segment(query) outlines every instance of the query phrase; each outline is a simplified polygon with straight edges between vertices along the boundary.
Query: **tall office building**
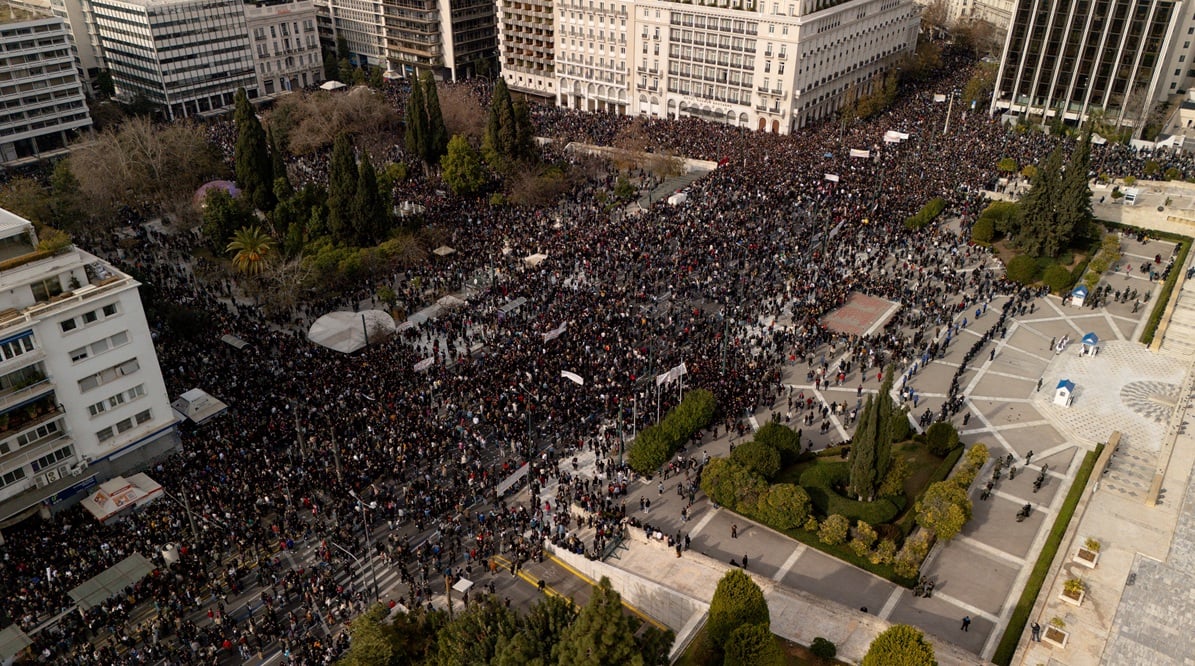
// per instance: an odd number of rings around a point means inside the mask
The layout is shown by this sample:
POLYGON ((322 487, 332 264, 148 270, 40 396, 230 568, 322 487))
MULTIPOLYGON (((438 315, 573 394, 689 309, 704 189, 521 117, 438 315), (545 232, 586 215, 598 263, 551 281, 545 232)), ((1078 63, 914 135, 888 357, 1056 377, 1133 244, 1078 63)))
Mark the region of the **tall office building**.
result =
POLYGON ((367 69, 376 66, 387 68, 387 28, 382 0, 314 0, 317 11, 320 37, 326 47, 335 51, 338 40, 343 40, 348 51, 351 64, 367 69))
POLYGON ((0 522, 42 505, 73 499, 92 485, 146 463, 176 446, 175 421, 138 293, 139 282, 102 260, 67 243, 54 247, 41 246, 31 223, 0 208, 0 522))
POLYGON ((232 106, 236 90, 243 86, 252 99, 258 96, 255 63, 244 8, 240 0, 90 0, 103 58, 112 76, 117 96, 128 99, 140 96, 161 107, 171 119, 226 110, 232 106))
POLYGON ((553 53, 555 46, 553 4, 550 0, 498 0, 498 13, 497 20, 499 41, 503 46, 501 65, 501 73, 510 89, 539 97, 556 98, 553 53))
POLYGON ((90 127, 91 122, 71 45, 69 30, 61 18, 9 5, 0 5, 0 164, 11 164, 22 160, 39 158, 63 150, 78 131, 90 127))
POLYGON ((992 112, 1042 116, 1082 123, 1094 113, 1101 113, 1106 122, 1141 129, 1157 104, 1195 81, 1195 72, 1190 61, 1195 22, 1191 0, 1019 0, 1007 37, 991 105, 992 112))
MULTIPOLYGON (((557 104, 571 108, 655 117, 693 116, 763 131, 786 133, 836 113, 848 95, 864 93, 879 82, 880 76, 915 48, 921 9, 911 0, 710 0, 701 4, 661 0, 561 0, 555 14, 557 104)), ((513 47, 503 40, 504 53, 513 47)))
POLYGON ((316 10, 312 0, 264 0, 244 5, 248 31, 251 36, 259 96, 268 97, 316 85, 323 80, 323 57, 316 26, 316 10))

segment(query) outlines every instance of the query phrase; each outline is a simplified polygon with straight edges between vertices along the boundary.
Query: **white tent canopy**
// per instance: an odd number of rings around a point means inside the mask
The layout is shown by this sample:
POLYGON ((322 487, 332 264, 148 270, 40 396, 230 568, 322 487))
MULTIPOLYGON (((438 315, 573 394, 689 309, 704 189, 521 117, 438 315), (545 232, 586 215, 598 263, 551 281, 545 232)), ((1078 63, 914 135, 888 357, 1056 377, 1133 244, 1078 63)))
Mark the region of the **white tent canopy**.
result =
POLYGON ((198 426, 227 410, 228 405, 200 389, 192 389, 181 394, 179 398, 170 404, 180 419, 190 420, 198 426))
POLYGON ((548 257, 548 255, 543 253, 535 253, 524 258, 525 264, 530 267, 536 267, 548 257))
POLYGON ((443 245, 433 250, 433 254, 443 257, 448 256, 455 253, 457 251, 453 248, 445 245, 443 245))
POLYGON ((350 353, 365 347, 368 342, 379 341, 393 334, 397 328, 393 319, 387 312, 379 310, 366 310, 361 312, 336 311, 326 314, 315 321, 309 329, 307 338, 317 344, 344 353, 350 353))
POLYGON ((329 80, 320 85, 320 89, 327 91, 338 90, 347 87, 344 83, 334 80, 329 80))

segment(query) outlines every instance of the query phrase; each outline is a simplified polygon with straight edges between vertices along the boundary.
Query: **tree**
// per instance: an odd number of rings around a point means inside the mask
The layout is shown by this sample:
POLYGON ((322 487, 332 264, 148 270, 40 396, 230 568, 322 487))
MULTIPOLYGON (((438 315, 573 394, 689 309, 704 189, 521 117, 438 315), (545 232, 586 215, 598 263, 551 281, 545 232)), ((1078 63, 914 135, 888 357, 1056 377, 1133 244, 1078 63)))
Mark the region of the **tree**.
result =
POLYGON ((470 196, 477 193, 486 183, 487 179, 485 168, 480 155, 469 143, 463 135, 456 135, 448 142, 447 153, 441 162, 444 182, 459 196, 470 196))
POLYGON ((449 139, 443 118, 436 83, 430 71, 424 71, 421 80, 423 88, 423 96, 426 109, 426 134, 425 161, 431 164, 437 164, 445 153, 449 139))
POLYGON ((51 223, 54 217, 53 210, 53 201, 48 191, 34 179, 26 176, 20 176, 13 179, 0 187, 0 207, 12 212, 39 225, 51 223))
POLYGON ((940 481, 930 485, 916 504, 916 518, 918 525, 933 532, 940 540, 949 541, 960 532, 972 514, 972 503, 965 489, 950 481, 940 481))
POLYGON ((866 556, 872 546, 875 542, 878 536, 874 528, 868 523, 858 519, 854 531, 854 535, 850 543, 851 548, 858 556, 862 557, 866 556))
POLYGON ((339 75, 339 65, 338 60, 334 52, 326 51, 323 57, 323 62, 324 78, 327 80, 336 80, 339 75))
POLYGON ((567 629, 577 618, 577 609, 570 600, 555 596, 543 596, 519 622, 519 630, 509 639, 502 637, 499 642, 497 653, 492 666, 545 666, 555 663, 553 653, 567 629))
POLYGON ((496 657, 499 643, 504 640, 509 642, 519 629, 518 616, 495 598, 487 596, 458 613, 437 633, 434 659, 428 661, 438 666, 473 666, 477 664, 489 664, 496 657))
POLYGON ((236 230, 254 224, 255 217, 242 197, 233 198, 226 190, 216 188, 209 191, 204 199, 202 231, 214 250, 218 250, 226 246, 236 230))
POLYGON ((555 655, 559 666, 603 666, 609 664, 626 664, 630 666, 644 666, 644 660, 635 643, 633 621, 623 613, 621 597, 612 587, 609 579, 603 576, 588 602, 571 625, 563 632, 555 655))
POLYGON ((836 545, 844 542, 849 534, 850 523, 848 519, 843 516, 838 514, 828 516, 822 523, 818 531, 818 536, 820 540, 828 545, 836 545))
POLYGON ((766 480, 772 479, 780 469, 780 454, 774 449, 763 443, 756 441, 750 441, 736 447, 731 454, 731 459, 748 469, 752 473, 766 480))
POLYGON ((273 192, 273 163, 270 157, 265 133, 260 123, 243 87, 236 89, 234 119, 238 134, 235 150, 235 165, 236 179, 244 194, 259 210, 268 211, 272 209, 274 203, 273 192))
POLYGON ((487 117, 486 129, 483 144, 483 152, 487 161, 495 168, 503 167, 509 161, 515 159, 518 141, 517 134, 517 122, 511 98, 504 79, 498 78, 495 84, 487 117))
POLYGON ((952 422, 940 421, 932 424, 925 432, 928 450, 935 455, 944 458, 951 451, 959 446, 960 442, 958 433, 952 422))
POLYGON ((405 136, 405 145, 407 153, 425 162, 424 157, 428 131, 426 109, 423 97, 423 86, 418 82, 411 84, 411 90, 407 104, 405 118, 406 127, 405 136))
POLYGON ((769 421, 755 433, 754 440, 765 444, 776 450, 780 454, 782 464, 789 465, 796 462, 801 453, 801 445, 800 436, 789 427, 774 421, 769 421))
POLYGON ((855 435, 852 439, 848 461, 850 468, 850 489, 861 500, 869 501, 873 498, 880 480, 876 472, 876 444, 875 440, 878 428, 877 409, 875 396, 869 396, 857 423, 855 435))
POLYGON ((515 135, 514 154, 519 159, 526 160, 532 158, 534 151, 534 130, 531 119, 530 108, 525 98, 521 98, 513 103, 513 111, 515 126, 515 135))
POLYGON ((259 227, 255 225, 250 227, 243 227, 234 233, 232 239, 227 246, 226 251, 234 255, 232 261, 234 268, 246 275, 255 276, 263 272, 272 255, 273 247, 273 240, 259 227))
POLYGON ((718 457, 711 460, 703 469, 700 485, 703 492, 717 503, 742 513, 751 514, 756 511, 760 500, 768 490, 767 484, 761 479, 752 475, 746 468, 732 460, 718 457))
POLYGON ((271 171, 274 179, 273 188, 276 200, 280 200, 277 195, 277 184, 279 180, 284 180, 288 188, 292 187, 290 182, 284 154, 276 138, 274 131, 271 128, 266 131, 272 165, 271 171))
POLYGON ((376 90, 381 90, 383 87, 385 82, 384 71, 380 66, 374 66, 370 68, 368 76, 368 86, 376 90))
POLYGON ((349 242, 356 226, 353 221, 353 211, 359 179, 359 171, 351 142, 347 134, 341 134, 335 141, 329 165, 328 192, 328 227, 333 239, 339 242, 349 242))
POLYGON ((361 246, 371 246, 376 244, 389 229, 389 202, 384 199, 379 191, 377 175, 369 156, 365 154, 360 161, 357 187, 352 212, 356 243, 361 246))
POLYGON ((1061 249, 1057 203, 1061 194, 1060 189, 1059 176, 1061 168, 1061 145, 1053 150, 1032 179, 1030 189, 1023 198, 1020 205, 1023 213, 1020 233, 1017 239, 1018 244, 1030 257, 1056 256, 1061 249))
POLYGON ((919 629, 906 625, 894 625, 877 636, 872 642, 867 653, 861 662, 861 666, 937 666, 933 647, 919 629))
POLYGON ((56 163, 50 177, 51 206, 54 223, 63 226, 68 226, 77 221, 83 216, 80 207, 80 190, 79 181, 72 172, 69 158, 60 160, 56 163))
POLYGON ((792 484, 777 484, 770 487, 757 504, 756 515, 759 520, 778 530, 786 530, 802 526, 809 516, 811 501, 807 492, 803 487, 792 484))
POLYGON ((1055 245, 1050 247, 1053 252, 1050 256, 1056 256, 1082 238, 1087 237, 1090 233, 1091 222, 1094 218, 1091 201, 1091 193, 1088 182, 1088 175, 1090 167, 1090 136, 1086 133, 1077 143, 1071 153, 1067 167, 1061 181, 1061 191, 1057 206, 1057 220, 1058 228, 1052 236, 1055 245))
POLYGON ((350 649, 346 652, 338 663, 342 666, 384 666, 395 663, 397 635, 393 627, 384 623, 387 613, 386 607, 380 603, 375 605, 354 620, 350 628, 350 649))
POLYGON ((724 647, 724 666, 778 666, 785 663, 784 656, 778 645, 775 637, 766 624, 745 624, 735 629, 728 638, 724 647))
POLYGON ((743 625, 761 625, 767 630, 770 626, 770 613, 762 591, 750 576, 741 570, 736 568, 730 570, 720 579, 710 604, 706 628, 709 639, 718 649, 723 649, 734 631, 743 625))

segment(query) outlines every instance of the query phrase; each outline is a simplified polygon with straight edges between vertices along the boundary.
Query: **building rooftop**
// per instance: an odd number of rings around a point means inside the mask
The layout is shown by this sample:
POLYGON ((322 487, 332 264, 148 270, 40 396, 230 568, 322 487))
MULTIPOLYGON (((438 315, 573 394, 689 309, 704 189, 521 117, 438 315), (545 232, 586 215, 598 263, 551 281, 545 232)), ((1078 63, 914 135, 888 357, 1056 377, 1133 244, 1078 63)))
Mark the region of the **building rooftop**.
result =
POLYGON ((0 3, 0 25, 34 20, 48 18, 51 16, 33 10, 28 8, 13 6, 7 3, 0 3))
MULTIPOLYGON (((13 229, 23 229, 33 224, 28 220, 7 210, 0 208, 0 237, 8 237, 13 229)), ((4 8, 0 5, 0 12, 4 8)))

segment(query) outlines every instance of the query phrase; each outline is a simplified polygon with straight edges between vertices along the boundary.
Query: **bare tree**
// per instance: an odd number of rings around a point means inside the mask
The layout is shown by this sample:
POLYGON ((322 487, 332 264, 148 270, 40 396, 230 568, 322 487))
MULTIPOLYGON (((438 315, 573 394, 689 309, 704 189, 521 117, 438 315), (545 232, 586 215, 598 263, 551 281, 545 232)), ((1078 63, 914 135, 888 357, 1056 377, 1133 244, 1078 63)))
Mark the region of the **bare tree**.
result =
POLYGON ((931 35, 940 36, 945 33, 950 22, 948 0, 933 0, 925 6, 922 12, 921 22, 924 30, 931 35))
POLYGON ((387 147, 399 141, 397 133, 399 117, 397 111, 389 105, 383 96, 363 86, 346 93, 322 91, 289 95, 281 100, 267 116, 266 121, 281 144, 293 154, 304 155, 330 146, 337 135, 346 133, 360 139, 359 145, 368 146, 380 142, 387 147))
POLYGON ((443 119, 449 136, 459 134, 469 137, 475 145, 484 133, 486 118, 486 111, 468 86, 455 86, 439 83, 437 89, 443 119))

